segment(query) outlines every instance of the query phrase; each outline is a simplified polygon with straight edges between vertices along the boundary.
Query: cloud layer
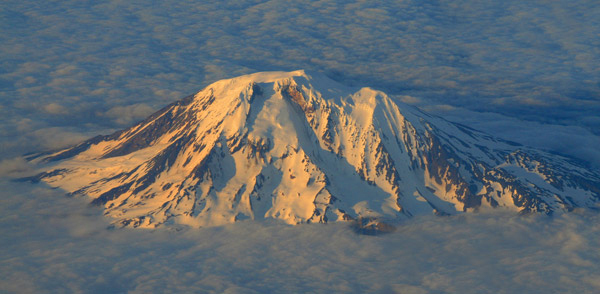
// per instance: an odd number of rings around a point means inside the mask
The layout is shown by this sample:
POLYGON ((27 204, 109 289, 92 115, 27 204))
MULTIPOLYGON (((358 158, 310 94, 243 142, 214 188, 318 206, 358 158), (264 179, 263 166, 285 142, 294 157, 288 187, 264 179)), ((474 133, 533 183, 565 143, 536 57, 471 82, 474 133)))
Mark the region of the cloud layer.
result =
POLYGON ((151 6, 139 1, 116 1, 101 3, 74 1, 40 4, 35 1, 4 1, 0 6, 4 25, 0 27, 0 115, 5 119, 0 124, 0 134, 7 142, 23 134, 13 129, 24 118, 31 119, 38 128, 55 127, 75 127, 80 134, 121 127, 174 100, 195 92, 215 80, 257 71, 308 69, 322 71, 343 83, 370 86, 400 95, 418 97, 422 106, 438 104, 496 113, 547 123, 581 126, 597 134, 600 124, 600 5, 594 0, 562 1, 427 1, 358 1, 350 3, 337 0, 311 1, 221 1, 217 3, 199 3, 195 1, 164 1, 151 6), (132 114, 123 112, 135 104, 132 114))
POLYGON ((0 199, 0 277, 0 292, 139 293, 157 292, 248 293, 340 293, 531 293, 548 292, 571 293, 597 293, 600 289, 600 255, 597 250, 600 239, 600 215, 580 212, 550 217, 537 215, 521 216, 503 212, 446 217, 426 217, 413 219, 401 225, 396 232, 387 235, 371 236, 358 235, 345 224, 290 226, 275 222, 243 222, 223 227, 198 230, 106 230, 107 223, 98 210, 84 205, 84 199, 65 198, 59 191, 29 185, 1 182, 1 189, 9 193, 0 199))
MULTIPOLYGON (((307 69, 320 71, 345 84, 380 88, 404 101, 458 121, 526 144, 572 155, 600 167, 599 138, 600 122, 600 6, 596 0, 556 1, 349 1, 334 0, 312 1, 163 1, 149 5, 143 1, 8 1, 0 4, 0 177, 30 172, 30 167, 18 156, 26 152, 62 148, 89 137, 127 126, 174 100, 197 91, 215 80, 258 71, 307 69)), ((374 237, 357 235, 344 224, 289 227, 275 222, 241 223, 221 228, 174 231, 109 231, 100 211, 88 207, 85 199, 65 198, 61 191, 1 180, 0 190, 0 292, 146 293, 151 292, 278 293, 302 292, 395 293, 524 293, 529 292, 600 293, 599 215, 581 212, 547 218, 540 216, 519 217, 501 212, 445 218, 422 218, 409 221, 392 234, 374 237)))

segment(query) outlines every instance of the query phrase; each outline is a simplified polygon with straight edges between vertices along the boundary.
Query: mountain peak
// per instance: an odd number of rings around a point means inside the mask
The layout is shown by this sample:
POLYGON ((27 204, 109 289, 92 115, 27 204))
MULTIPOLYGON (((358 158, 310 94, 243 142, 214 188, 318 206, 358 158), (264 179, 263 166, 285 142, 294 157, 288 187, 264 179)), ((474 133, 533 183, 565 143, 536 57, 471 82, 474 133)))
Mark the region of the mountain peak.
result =
POLYGON ((296 70, 298 71, 286 72, 279 71, 271 72, 260 72, 241 76, 229 79, 224 79, 211 84, 197 94, 195 95, 201 95, 206 91, 210 91, 213 95, 218 96, 230 93, 241 93, 247 90, 251 85, 260 84, 271 84, 276 85, 277 88, 292 83, 296 84, 298 80, 307 81, 312 79, 311 75, 309 75, 303 70, 296 70))
POLYGON ((308 73, 304 70, 298 70, 289 72, 279 71, 259 72, 240 76, 229 79, 225 79, 215 83, 232 83, 236 84, 241 83, 241 84, 254 83, 272 83, 283 80, 290 79, 296 77, 300 77, 309 78, 310 74, 315 74, 313 73, 308 73))
POLYGON ((34 178, 77 195, 86 195, 120 226, 145 227, 173 224, 183 224, 197 227, 219 225, 244 219, 277 218, 290 223, 344 221, 356 219, 396 221, 419 214, 453 214, 476 210, 482 207, 501 207, 518 211, 550 212, 594 205, 600 199, 600 177, 597 172, 585 169, 570 159, 515 145, 486 134, 427 115, 390 98, 385 93, 368 88, 355 89, 340 85, 319 73, 295 72, 263 72, 215 82, 196 94, 171 104, 134 126, 110 135, 96 137, 72 148, 36 158, 42 172, 34 178))

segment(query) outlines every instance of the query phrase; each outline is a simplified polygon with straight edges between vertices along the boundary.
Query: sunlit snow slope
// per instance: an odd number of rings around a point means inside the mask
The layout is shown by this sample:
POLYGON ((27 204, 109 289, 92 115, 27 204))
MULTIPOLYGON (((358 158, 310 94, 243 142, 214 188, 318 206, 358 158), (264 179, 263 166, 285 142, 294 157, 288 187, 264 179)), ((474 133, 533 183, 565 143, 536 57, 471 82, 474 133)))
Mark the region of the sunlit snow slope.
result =
POLYGON ((571 159, 534 150, 428 115, 388 97, 385 93, 368 88, 357 89, 344 87, 319 74, 297 71, 259 73, 216 82, 198 93, 168 106, 131 128, 106 136, 99 136, 67 150, 30 158, 41 166, 40 174, 33 178, 63 189, 74 195, 90 196, 93 204, 101 205, 117 226, 154 227, 165 224, 185 224, 197 227, 220 225, 243 219, 276 218, 290 223, 339 221, 359 218, 398 220, 418 214, 453 214, 485 207, 503 207, 517 211, 547 212, 592 206, 600 199, 600 175, 571 159))

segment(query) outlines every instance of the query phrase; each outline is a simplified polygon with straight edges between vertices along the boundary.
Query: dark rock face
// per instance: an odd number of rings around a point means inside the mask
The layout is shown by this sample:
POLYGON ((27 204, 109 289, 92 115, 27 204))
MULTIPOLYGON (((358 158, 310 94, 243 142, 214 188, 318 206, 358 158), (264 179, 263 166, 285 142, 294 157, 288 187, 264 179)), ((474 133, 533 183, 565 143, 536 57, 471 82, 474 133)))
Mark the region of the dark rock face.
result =
MULTIPOLYGON (((175 102, 160 110, 137 125, 142 126, 146 126, 132 135, 130 135, 126 141, 118 147, 105 154, 103 158, 107 158, 126 155, 144 148, 148 147, 160 137, 169 131, 175 128, 182 127, 191 122, 193 113, 186 111, 186 107, 193 101, 193 96, 189 96, 179 101, 175 102)), ((110 139, 116 139, 120 138, 124 135, 128 135, 128 132, 118 132, 110 136, 110 139)))
POLYGON ((351 221, 351 226, 357 234, 374 236, 379 235, 391 233, 396 231, 396 227, 381 220, 376 219, 372 218, 361 218, 351 221))

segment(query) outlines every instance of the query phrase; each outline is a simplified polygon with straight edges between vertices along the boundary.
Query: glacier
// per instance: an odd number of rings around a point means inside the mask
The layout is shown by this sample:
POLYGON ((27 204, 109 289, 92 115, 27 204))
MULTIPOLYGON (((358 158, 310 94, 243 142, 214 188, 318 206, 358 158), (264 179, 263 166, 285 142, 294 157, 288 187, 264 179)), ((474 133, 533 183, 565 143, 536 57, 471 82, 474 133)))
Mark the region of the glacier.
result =
POLYGON ((90 197, 91 203, 102 207, 115 226, 148 228, 182 225, 194 227, 218 226, 246 219, 275 218, 290 224, 344 221, 375 221, 398 222, 417 215, 450 215, 490 208, 501 208, 523 213, 565 211, 580 207, 594 207, 600 198, 600 173, 575 159, 530 148, 430 115, 374 89, 343 86, 319 73, 300 70, 291 72, 263 72, 215 82, 194 95, 172 103, 136 125, 110 135, 98 136, 69 149, 28 156, 39 168, 37 175, 29 178, 64 190, 71 195, 90 197))

